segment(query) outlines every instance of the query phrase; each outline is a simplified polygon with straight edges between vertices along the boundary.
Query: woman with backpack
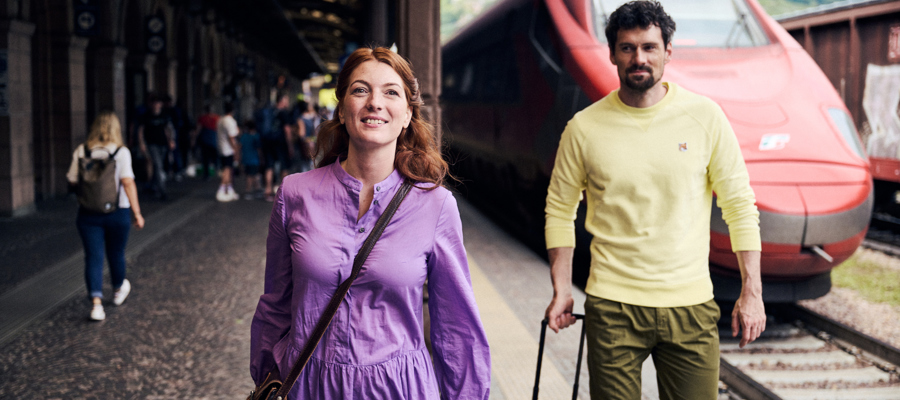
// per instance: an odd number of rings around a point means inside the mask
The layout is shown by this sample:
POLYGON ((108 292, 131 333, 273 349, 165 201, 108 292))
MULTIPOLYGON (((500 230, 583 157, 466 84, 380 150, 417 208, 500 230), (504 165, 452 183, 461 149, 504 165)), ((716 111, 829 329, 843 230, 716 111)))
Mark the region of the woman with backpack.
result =
POLYGON ((102 290, 104 251, 109 262, 112 285, 115 291, 112 304, 121 305, 131 290, 130 282, 126 279, 125 250, 132 222, 139 229, 144 227, 144 219, 141 214, 134 177, 131 152, 123 144, 119 119, 113 112, 105 111, 100 113, 92 125, 86 141, 75 149, 67 178, 77 194, 80 203, 76 224, 84 246, 85 262, 85 277, 89 295, 92 299, 90 318, 97 321, 106 319, 102 303, 103 294, 102 290), (109 196, 113 200, 102 200, 109 196))

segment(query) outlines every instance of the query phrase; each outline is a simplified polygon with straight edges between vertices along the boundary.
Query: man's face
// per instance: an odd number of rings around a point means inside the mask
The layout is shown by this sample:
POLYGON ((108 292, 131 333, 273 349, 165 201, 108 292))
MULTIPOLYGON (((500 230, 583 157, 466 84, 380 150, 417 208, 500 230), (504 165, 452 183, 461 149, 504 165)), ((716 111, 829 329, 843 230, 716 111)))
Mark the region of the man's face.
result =
POLYGON ((617 68, 621 86, 639 92, 647 91, 661 80, 665 64, 670 61, 672 49, 671 44, 667 46, 663 44, 662 31, 658 26, 652 25, 645 29, 639 27, 628 30, 619 30, 617 40, 614 46, 615 51, 610 53, 610 60, 617 68))

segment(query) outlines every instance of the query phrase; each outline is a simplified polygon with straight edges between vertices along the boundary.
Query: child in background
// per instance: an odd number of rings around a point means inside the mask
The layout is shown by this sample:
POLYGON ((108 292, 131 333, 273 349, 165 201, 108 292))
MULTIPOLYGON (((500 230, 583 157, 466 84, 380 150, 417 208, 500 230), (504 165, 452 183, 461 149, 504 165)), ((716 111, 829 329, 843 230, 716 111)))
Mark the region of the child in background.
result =
POLYGON ((262 188, 260 179, 261 139, 257 132, 254 120, 248 120, 244 125, 244 131, 239 138, 244 172, 246 179, 246 185, 244 198, 248 200, 253 198, 255 194, 262 194, 262 188))

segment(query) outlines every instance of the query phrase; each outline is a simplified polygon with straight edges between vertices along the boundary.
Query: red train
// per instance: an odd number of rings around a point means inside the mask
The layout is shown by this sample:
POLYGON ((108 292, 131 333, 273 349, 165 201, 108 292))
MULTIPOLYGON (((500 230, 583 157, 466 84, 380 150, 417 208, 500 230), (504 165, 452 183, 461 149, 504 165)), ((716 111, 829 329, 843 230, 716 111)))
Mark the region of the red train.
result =
MULTIPOLYGON (((762 269, 766 302, 789 302, 824 295, 830 288, 830 270, 852 255, 867 231, 873 203, 872 180, 864 151, 848 111, 822 71, 790 35, 765 13, 755 0, 661 1, 677 23, 672 61, 666 66, 664 79, 714 99, 724 110, 739 140, 761 215, 762 269)), ((453 166, 473 200, 526 242, 540 250, 543 238, 543 207, 559 136, 573 114, 617 88, 619 81, 603 34, 606 17, 622 0, 507 0, 497 5, 443 46, 442 109, 453 166)), ((736 299, 739 289, 737 264, 718 207, 713 207, 710 261, 718 299, 736 299)), ((579 232, 580 261, 576 261, 575 281, 586 279, 588 234, 579 232)))

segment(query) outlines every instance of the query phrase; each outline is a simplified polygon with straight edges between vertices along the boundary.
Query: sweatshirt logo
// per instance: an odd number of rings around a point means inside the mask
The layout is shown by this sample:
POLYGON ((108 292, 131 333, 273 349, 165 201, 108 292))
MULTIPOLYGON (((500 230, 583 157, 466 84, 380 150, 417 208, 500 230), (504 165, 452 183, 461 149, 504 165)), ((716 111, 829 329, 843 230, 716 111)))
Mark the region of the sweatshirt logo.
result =
POLYGON ((680 142, 679 145, 679 149, 681 152, 685 152, 688 150, 688 146, 687 142, 680 142))

